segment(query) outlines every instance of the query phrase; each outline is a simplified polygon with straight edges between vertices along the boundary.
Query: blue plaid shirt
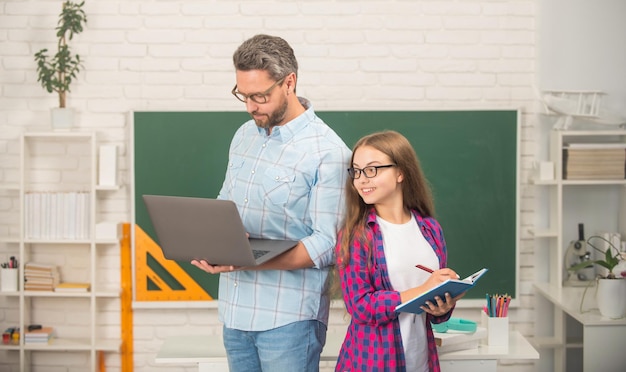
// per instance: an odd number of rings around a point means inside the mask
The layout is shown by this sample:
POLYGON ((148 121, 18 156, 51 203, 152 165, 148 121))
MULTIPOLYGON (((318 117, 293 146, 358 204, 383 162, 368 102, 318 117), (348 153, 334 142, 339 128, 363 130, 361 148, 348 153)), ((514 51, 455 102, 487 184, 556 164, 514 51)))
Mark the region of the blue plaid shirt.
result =
POLYGON ((304 320, 318 320, 328 324, 329 299, 324 292, 330 265, 334 262, 333 250, 344 209, 344 189, 351 152, 339 136, 318 117, 307 101, 301 98, 301 102, 307 109, 304 113, 285 125, 274 127, 269 136, 251 120, 243 124, 234 135, 229 150, 229 163, 224 182, 218 198, 231 200, 236 203, 247 231, 251 238, 265 238, 299 240, 305 245, 315 267, 296 270, 241 271, 221 274, 219 284, 219 317, 226 327, 242 330, 262 331, 304 320))

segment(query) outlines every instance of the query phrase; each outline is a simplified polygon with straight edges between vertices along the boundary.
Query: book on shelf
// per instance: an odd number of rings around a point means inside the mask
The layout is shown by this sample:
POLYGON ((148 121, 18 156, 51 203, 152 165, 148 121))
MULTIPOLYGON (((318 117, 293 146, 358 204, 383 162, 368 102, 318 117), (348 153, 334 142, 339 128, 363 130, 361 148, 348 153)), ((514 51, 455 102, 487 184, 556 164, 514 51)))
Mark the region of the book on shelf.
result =
POLYGON ((622 180, 626 179, 623 176, 610 173, 607 174, 603 173, 568 173, 564 178, 564 180, 572 180, 581 181, 585 180, 590 181, 596 180, 601 181, 613 181, 622 180))
POLYGON ((82 282, 62 282, 55 286, 54 291, 57 292, 88 292, 90 289, 90 283, 82 282))
POLYGON ((24 290, 29 291, 53 291, 54 289, 54 285, 52 284, 33 284, 25 283, 24 286, 24 290))
POLYGON ((579 161, 581 160, 598 161, 602 160, 607 161, 607 160, 624 161, 626 158, 626 149, 563 149, 563 156, 564 160, 575 160, 579 161))
POLYGON ((38 281, 47 281, 45 282, 52 280, 56 277, 58 277, 58 276, 57 272, 53 272, 45 274, 27 272, 25 271, 24 275, 27 280, 38 281))
POLYGON ((32 283, 47 283, 54 282, 55 276, 58 276, 53 274, 47 275, 33 275, 25 273, 25 281, 32 283))
POLYGON ((52 337, 48 338, 39 338, 41 339, 34 338, 36 339, 30 338, 25 338, 24 343, 27 344, 48 344, 52 338, 52 337))
POLYGON ((563 170, 563 179, 568 180, 622 180, 626 179, 626 171, 620 167, 620 169, 601 168, 593 169, 571 167, 563 170))
POLYGON ((53 338, 54 332, 53 327, 44 327, 37 329, 29 330, 25 332, 24 337, 24 344, 43 343, 47 343, 53 338))
POLYGON ((55 286, 59 283, 60 277, 57 266, 32 262, 25 263, 24 274, 24 290, 43 291, 53 291, 55 286))
POLYGON ((626 149, 626 143, 622 142, 610 142, 590 143, 572 142, 564 143, 563 147, 569 149, 626 149))
POLYGON ((445 293, 449 293, 453 298, 467 291, 474 286, 477 282, 489 269, 484 268, 463 279, 449 279, 410 300, 404 302, 396 307, 396 312, 406 312, 420 314, 424 311, 420 307, 426 305, 426 300, 436 304, 435 298, 437 296, 445 300, 445 293))
POLYGON ((67 239, 71 240, 80 239, 88 239, 90 235, 89 227, 90 199, 90 193, 85 191, 61 192, 44 192, 28 191, 25 196, 24 206, 25 216, 25 234, 28 239, 67 239))
POLYGON ((621 159, 625 157, 626 149, 564 149, 563 152, 570 157, 579 159, 584 158, 599 158, 601 159, 606 158, 610 158, 621 159))
POLYGON ((24 333, 25 337, 42 338, 49 337, 54 332, 54 328, 49 326, 45 326, 47 327, 42 327, 38 329, 34 329, 28 330, 24 333))
POLYGON ((46 272, 50 272, 54 270, 56 267, 55 265, 41 263, 31 262, 27 262, 25 265, 25 270, 42 271, 46 272))

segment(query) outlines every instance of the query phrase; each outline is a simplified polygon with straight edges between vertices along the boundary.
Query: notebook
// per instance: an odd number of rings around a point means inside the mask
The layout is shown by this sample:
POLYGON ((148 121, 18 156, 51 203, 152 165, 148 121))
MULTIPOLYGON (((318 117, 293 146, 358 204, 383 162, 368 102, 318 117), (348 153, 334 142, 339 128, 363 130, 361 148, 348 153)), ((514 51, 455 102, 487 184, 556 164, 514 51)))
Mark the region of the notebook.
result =
POLYGON ((428 291, 416 297, 401 304, 396 307, 396 312, 406 312, 418 314, 422 313, 424 311, 419 306, 425 306, 427 300, 436 304, 435 297, 438 296, 442 299, 445 299, 445 293, 449 293, 453 298, 471 289, 488 269, 484 268, 462 280, 453 279, 449 279, 432 288, 428 291))
POLYGON ((153 195, 143 195, 143 199, 165 258, 178 261, 190 261, 194 259, 203 259, 214 265, 254 266, 262 263, 285 252, 296 245, 297 241, 286 240, 248 239, 240 216, 235 203, 229 200, 221 200, 205 198, 153 195))
POLYGON ((476 327, 475 332, 451 331, 444 333, 433 332, 435 338, 435 342, 437 346, 438 353, 444 353, 461 350, 472 349, 477 349, 480 343, 487 338, 487 329, 483 327, 476 327))

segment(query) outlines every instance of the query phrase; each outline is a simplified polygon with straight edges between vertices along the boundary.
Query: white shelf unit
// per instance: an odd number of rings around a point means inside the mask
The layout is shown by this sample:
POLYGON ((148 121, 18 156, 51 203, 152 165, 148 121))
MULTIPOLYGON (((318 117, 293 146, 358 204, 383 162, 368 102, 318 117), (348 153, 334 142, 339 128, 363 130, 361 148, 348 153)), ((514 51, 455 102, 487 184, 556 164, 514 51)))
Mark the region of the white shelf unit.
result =
MULTIPOLYGON (((573 180, 563 179, 563 144, 585 142, 596 143, 615 142, 626 143, 626 130, 551 130, 549 134, 549 160, 555 165, 555 179, 535 182, 538 218, 533 233, 535 241, 535 331, 534 346, 540 350, 541 358, 537 365, 537 371, 571 372, 581 371, 588 372, 595 370, 591 366, 607 365, 602 358, 604 345, 626 342, 626 321, 618 321, 602 318, 595 306, 593 281, 582 282, 580 287, 564 285, 565 272, 564 257, 570 241, 578 240, 578 224, 583 223, 585 239, 602 231, 619 232, 624 240, 626 236, 626 180, 573 180), (591 342, 598 334, 607 338, 602 342, 591 342), (584 297, 585 304, 581 304, 585 287, 589 287, 584 297), (615 328, 622 333, 613 334, 615 328)), ((606 358, 624 362, 624 353, 614 353, 606 358)))
POLYGON ((0 323, 3 329, 17 325, 23 331, 30 323, 54 327, 55 337, 47 344, 24 343, 23 332, 17 345, 0 345, 0 370, 15 371, 47 370, 66 366, 68 359, 81 370, 96 372, 99 366, 99 352, 119 352, 121 345, 121 331, 111 334, 110 320, 98 310, 119 306, 120 288, 118 284, 110 288, 101 283, 111 283, 103 277, 112 273, 107 266, 119 252, 119 238, 96 239, 95 227, 101 217, 102 193, 118 188, 96 186, 97 162, 96 132, 25 132, 20 139, 20 173, 19 189, 15 194, 19 211, 15 214, 18 219, 17 237, 11 227, 2 230, 8 235, 3 238, 5 249, 19 259, 19 288, 17 292, 0 292, 0 299, 4 304, 4 318, 0 323), (26 195, 31 192, 69 193, 78 192, 87 192, 86 234, 84 238, 52 238, 53 234, 34 239, 27 236, 27 224, 26 195), (62 292, 24 290, 24 266, 29 262, 57 265, 62 281, 90 282, 91 289, 87 292, 62 292), (53 358, 49 357, 51 352, 64 352, 53 358))

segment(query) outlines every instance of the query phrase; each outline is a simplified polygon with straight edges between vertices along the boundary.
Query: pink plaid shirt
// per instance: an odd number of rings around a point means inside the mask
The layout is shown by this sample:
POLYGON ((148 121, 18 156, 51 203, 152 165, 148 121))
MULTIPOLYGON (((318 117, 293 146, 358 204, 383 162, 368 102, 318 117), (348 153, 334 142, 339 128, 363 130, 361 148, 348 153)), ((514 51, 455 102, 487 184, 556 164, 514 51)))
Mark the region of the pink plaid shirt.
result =
MULTIPOLYGON (((343 298, 351 318, 345 339, 339 354, 336 370, 340 372, 353 371, 405 371, 405 360, 398 316, 394 309, 401 303, 400 293, 393 289, 388 275, 381 232, 376 220, 375 211, 372 207, 367 219, 367 241, 372 242, 373 251, 369 266, 367 251, 357 239, 351 243, 349 264, 344 267, 338 262, 343 298)), ((432 247, 439 260, 441 269, 447 266, 447 251, 442 230, 438 222, 433 218, 420 216, 416 211, 412 211, 423 235, 432 247)), ((440 371, 436 345, 430 323, 440 323, 448 320, 452 311, 438 318, 427 314, 427 333, 429 369, 434 372, 440 371)), ((340 246, 340 239, 338 239, 337 252, 340 246)))

